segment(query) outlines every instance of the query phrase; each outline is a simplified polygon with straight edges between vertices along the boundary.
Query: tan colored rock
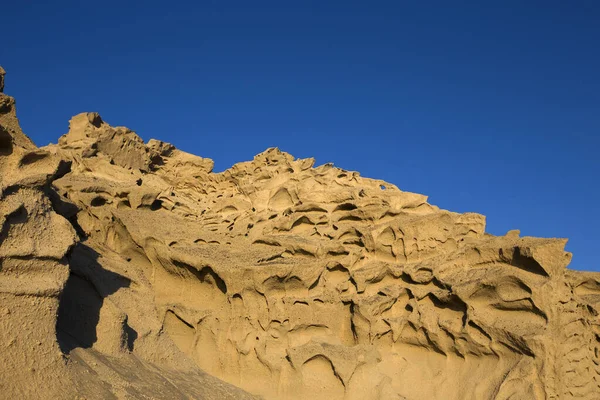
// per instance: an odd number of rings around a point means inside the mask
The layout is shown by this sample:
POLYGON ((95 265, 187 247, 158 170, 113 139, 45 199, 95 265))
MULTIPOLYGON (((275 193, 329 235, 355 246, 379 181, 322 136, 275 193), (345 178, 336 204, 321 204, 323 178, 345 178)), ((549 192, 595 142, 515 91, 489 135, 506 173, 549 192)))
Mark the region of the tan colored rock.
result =
POLYGON ((4 90, 4 80, 6 72, 0 65, 0 92, 1 94, 4 90))
MULTIPOLYGON (((75 242, 76 236, 71 224, 55 212, 50 198, 46 195, 51 179, 58 175, 61 160, 37 148, 20 130, 12 97, 0 93, 0 353, 2 361, 0 365, 0 396, 7 399, 66 398, 75 394, 69 381, 65 376, 67 369, 64 358, 57 343, 55 329, 60 294, 69 274, 66 255, 75 242)), ((2 79, 4 70, 0 69, 2 79)))
MULTIPOLYGON (((327 164, 315 168, 313 159, 298 160, 274 147, 221 173, 212 173, 213 161, 179 151, 170 144, 154 140, 146 144, 128 128, 112 128, 95 113, 74 116, 68 133, 53 146, 27 149, 40 167, 19 170, 21 156, 9 154, 0 164, 8 187, 20 185, 23 197, 3 196, 0 205, 9 237, 0 239, 3 280, 15 274, 4 286, 38 292, 43 286, 49 311, 39 324, 47 339, 48 358, 31 354, 32 359, 66 360, 59 381, 71 392, 86 398, 244 398, 245 391, 269 399, 597 399, 600 392, 600 274, 567 270, 571 255, 564 251, 565 239, 522 238, 517 230, 498 237, 485 233, 485 216, 473 213, 457 214, 428 204, 426 196, 401 191, 396 186, 327 164), (53 265, 59 273, 50 286, 45 279, 22 281, 27 257, 53 265), (48 245, 45 234, 57 239, 48 245)), ((16 344, 8 359, 18 359, 18 350, 30 343, 30 335, 13 332, 18 322, 0 328, 0 338, 12 338, 16 344)), ((10 314, 15 306, 25 326, 40 304, 21 306, 22 296, 6 300, 10 314)), ((24 369, 17 384, 0 377, 0 383, 15 393, 34 393, 25 382, 31 373, 24 369)), ((38 375, 47 381, 51 375, 46 369, 38 375)))
MULTIPOLYGON (((253 398, 241 390, 208 375, 182 356, 168 336, 150 339, 160 350, 151 352, 153 357, 140 358, 133 352, 135 343, 145 341, 129 326, 129 316, 122 311, 123 307, 108 297, 120 288, 130 286, 132 281, 103 267, 122 260, 104 256, 85 244, 87 239, 78 222, 80 212, 74 202, 57 193, 52 185, 55 180, 69 172, 70 163, 61 159, 53 147, 48 151, 37 148, 21 131, 16 116, 14 99, 0 93, 0 360, 0 399, 126 399, 141 398, 164 399, 223 399, 253 398)), ((86 121, 75 121, 79 129, 92 131, 103 124, 96 114, 86 114, 86 121)), ((111 152, 112 147, 108 144, 102 148, 112 160, 123 160, 122 154, 111 152)), ((81 199, 98 208, 97 195, 81 199)), ((155 313, 153 305, 136 307, 141 312, 155 313)), ((128 130, 120 130, 124 135, 131 136, 128 130)), ((136 297, 126 301, 132 305, 136 297)), ((81 142, 90 139, 81 136, 81 142)))

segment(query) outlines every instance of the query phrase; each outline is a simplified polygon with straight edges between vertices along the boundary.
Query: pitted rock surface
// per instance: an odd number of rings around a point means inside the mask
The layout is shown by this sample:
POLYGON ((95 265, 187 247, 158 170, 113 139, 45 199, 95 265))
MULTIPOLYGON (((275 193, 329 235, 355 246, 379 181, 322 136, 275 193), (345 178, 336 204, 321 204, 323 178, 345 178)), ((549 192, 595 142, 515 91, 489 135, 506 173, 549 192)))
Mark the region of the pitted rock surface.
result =
MULTIPOLYGON (((60 383, 83 398, 239 398, 254 395, 275 399, 597 399, 600 393, 600 274, 567 270, 571 255, 563 250, 567 240, 521 237, 517 230, 498 237, 485 233, 485 216, 450 212, 428 204, 426 196, 402 191, 390 183, 364 177, 328 164, 315 167, 313 159, 297 159, 274 147, 221 173, 212 172, 213 162, 154 139, 146 143, 130 129, 110 126, 96 113, 83 113, 72 118, 69 131, 55 144, 38 149, 21 133, 15 133, 16 116, 9 113, 13 126, 0 117, 2 181, 0 255, 0 294, 7 297, 0 333, 16 352, 40 341, 46 358, 65 370, 60 383), (39 324, 41 331, 25 335, 28 324, 39 324)), ((22 372, 23 383, 9 382, 4 372, 1 385, 17 391, 31 375, 45 379, 60 370, 42 365, 42 370, 22 372)))

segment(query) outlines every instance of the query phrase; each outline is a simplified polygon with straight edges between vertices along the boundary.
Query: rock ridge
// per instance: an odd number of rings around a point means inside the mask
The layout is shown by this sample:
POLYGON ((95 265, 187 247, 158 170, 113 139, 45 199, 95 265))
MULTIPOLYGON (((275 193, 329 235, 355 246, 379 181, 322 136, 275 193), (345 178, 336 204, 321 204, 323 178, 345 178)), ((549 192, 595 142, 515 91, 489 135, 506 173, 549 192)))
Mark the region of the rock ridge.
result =
POLYGON ((183 398, 360 399, 596 399, 600 391, 600 274, 567 270, 572 255, 563 250, 567 240, 521 237, 518 230, 496 237, 485 232, 485 216, 474 213, 453 213, 429 204, 425 195, 401 191, 397 186, 328 164, 314 167, 314 159, 298 159, 274 147, 221 173, 213 173, 213 162, 157 140, 144 141, 128 128, 110 126, 96 113, 82 113, 71 118, 68 132, 56 144, 38 148, 19 130, 12 98, 0 93, 0 227, 0 313, 0 339, 9 344, 0 352, 8 362, 0 377, 0 387, 19 398, 183 398), (10 370, 21 371, 16 380, 7 380, 10 370))

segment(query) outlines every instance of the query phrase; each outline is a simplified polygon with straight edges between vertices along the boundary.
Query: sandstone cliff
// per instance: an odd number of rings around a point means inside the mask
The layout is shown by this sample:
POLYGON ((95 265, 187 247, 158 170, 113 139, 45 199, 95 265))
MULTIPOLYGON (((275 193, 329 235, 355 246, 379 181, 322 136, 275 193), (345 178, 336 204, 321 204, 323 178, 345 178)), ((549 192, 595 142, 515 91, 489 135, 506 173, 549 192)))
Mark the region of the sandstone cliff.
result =
POLYGON ((69 131, 56 144, 39 149, 19 130, 13 99, 0 93, 0 352, 5 363, 0 367, 0 389, 8 398, 163 399, 213 398, 326 399, 595 399, 600 398, 600 274, 569 271, 570 254, 564 251, 566 240, 520 237, 518 230, 499 237, 486 234, 483 215, 451 213, 428 204, 426 196, 401 191, 393 185, 326 164, 315 168, 312 159, 298 159, 272 148, 221 173, 212 173, 213 161, 192 155, 161 141, 144 142, 131 129, 109 126, 97 113, 82 113, 71 119, 69 131))

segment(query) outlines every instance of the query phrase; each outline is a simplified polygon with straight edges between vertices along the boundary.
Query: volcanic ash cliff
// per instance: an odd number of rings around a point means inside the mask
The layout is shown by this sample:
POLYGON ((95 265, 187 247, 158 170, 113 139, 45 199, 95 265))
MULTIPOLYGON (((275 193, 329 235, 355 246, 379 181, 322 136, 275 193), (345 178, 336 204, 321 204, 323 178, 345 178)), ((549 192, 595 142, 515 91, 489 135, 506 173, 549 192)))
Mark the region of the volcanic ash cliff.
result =
MULTIPOLYGON (((498 237, 485 233, 485 216, 473 213, 457 214, 428 204, 426 196, 401 191, 393 185, 329 165, 314 167, 312 159, 298 159, 272 148, 221 173, 212 173, 213 162, 154 139, 146 143, 130 129, 110 126, 95 112, 72 117, 69 130, 55 145, 37 148, 19 127, 13 98, 0 94, 0 398, 13 399, 321 399, 596 399, 600 398, 600 274, 567 270, 571 255, 563 250, 566 240, 520 237, 517 230, 498 237)), ((5 73, 0 67, 0 90, 5 73)))

